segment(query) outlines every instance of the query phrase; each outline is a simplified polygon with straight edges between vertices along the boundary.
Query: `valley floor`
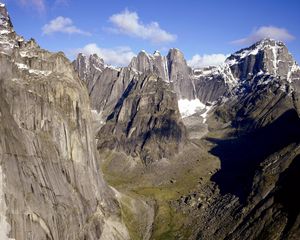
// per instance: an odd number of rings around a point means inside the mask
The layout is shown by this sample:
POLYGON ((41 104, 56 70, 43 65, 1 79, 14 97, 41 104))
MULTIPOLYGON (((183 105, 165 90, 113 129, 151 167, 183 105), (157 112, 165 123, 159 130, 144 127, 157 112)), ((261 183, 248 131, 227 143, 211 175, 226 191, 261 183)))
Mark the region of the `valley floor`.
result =
MULTIPOLYGON (((145 168, 142 165, 139 160, 118 152, 108 151, 101 153, 101 166, 104 173, 104 177, 109 184, 119 192, 118 197, 121 205, 124 221, 130 231, 132 239, 188 239, 192 233, 191 232, 189 215, 176 206, 178 201, 189 201, 188 197, 184 197, 204 185, 210 184, 210 178, 217 170, 220 166, 219 159, 208 152, 213 146, 211 143, 203 139, 195 139, 190 143, 173 160, 161 160, 145 168)), ((188 203, 193 205, 198 203, 196 201, 188 203)))

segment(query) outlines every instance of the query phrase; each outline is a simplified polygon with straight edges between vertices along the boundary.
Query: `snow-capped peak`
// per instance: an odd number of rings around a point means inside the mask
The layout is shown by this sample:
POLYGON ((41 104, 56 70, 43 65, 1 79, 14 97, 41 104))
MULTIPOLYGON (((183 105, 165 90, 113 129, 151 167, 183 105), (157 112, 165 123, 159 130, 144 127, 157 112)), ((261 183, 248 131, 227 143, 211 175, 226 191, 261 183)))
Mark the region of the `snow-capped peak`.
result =
POLYGON ((257 75, 259 72, 263 72, 264 74, 271 75, 274 77, 282 79, 290 80, 291 73, 290 72, 295 70, 295 62, 292 56, 283 42, 267 38, 260 41, 247 48, 242 49, 231 55, 226 59, 225 63, 236 73, 237 77, 243 80, 248 80, 252 77, 257 75), (244 73, 246 68, 248 73, 244 73))
MULTIPOLYGON (((274 39, 267 38, 258 42, 247 48, 242 49, 236 52, 228 57, 225 62, 226 63, 231 66, 237 64, 241 60, 251 55, 256 55, 262 51, 269 49, 273 50, 273 60, 276 61, 277 57, 278 49, 285 47, 285 46, 282 42, 273 40, 274 39)), ((276 68, 276 65, 274 61, 274 68, 276 68)))

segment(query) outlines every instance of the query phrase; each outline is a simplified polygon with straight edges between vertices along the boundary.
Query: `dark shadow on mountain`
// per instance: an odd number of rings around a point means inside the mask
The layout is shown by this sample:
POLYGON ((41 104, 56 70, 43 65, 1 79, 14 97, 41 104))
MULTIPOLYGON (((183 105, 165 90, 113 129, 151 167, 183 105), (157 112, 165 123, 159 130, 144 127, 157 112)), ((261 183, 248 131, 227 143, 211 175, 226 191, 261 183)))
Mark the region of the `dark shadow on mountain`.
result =
POLYGON ((293 109, 287 111, 278 118, 272 123, 266 126, 240 135, 234 138, 226 139, 220 139, 208 138, 208 140, 216 144, 217 144, 210 152, 214 155, 220 158, 221 164, 221 168, 217 173, 213 175, 212 180, 217 183, 222 194, 229 193, 233 194, 239 197, 241 202, 245 201, 251 190, 251 188, 255 171, 259 166, 259 164, 271 154, 280 150, 291 143, 300 141, 300 120, 295 110, 293 109))
POLYGON ((277 185, 278 191, 275 193, 274 200, 275 203, 279 203, 283 208, 283 209, 287 214, 288 221, 284 230, 283 235, 286 235, 290 231, 294 224, 298 224, 297 229, 300 224, 299 219, 297 223, 297 218, 300 213, 300 191, 297 185, 300 183, 300 155, 298 155, 293 161, 287 170, 284 171, 280 176, 277 185))

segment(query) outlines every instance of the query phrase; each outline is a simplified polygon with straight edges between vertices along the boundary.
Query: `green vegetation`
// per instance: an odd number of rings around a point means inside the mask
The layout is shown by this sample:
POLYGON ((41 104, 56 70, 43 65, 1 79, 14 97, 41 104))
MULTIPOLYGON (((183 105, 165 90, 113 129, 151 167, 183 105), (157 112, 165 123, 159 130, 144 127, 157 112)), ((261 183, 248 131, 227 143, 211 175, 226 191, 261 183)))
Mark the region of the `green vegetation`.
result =
POLYGON ((152 235, 151 239, 165 239, 187 239, 191 234, 186 226, 188 218, 183 212, 172 207, 171 202, 178 200, 182 196, 188 194, 199 185, 200 179, 204 182, 209 180, 211 172, 219 167, 219 161, 207 152, 208 146, 203 141, 192 145, 188 148, 168 165, 163 167, 154 165, 151 169, 143 170, 133 167, 131 171, 126 168, 122 168, 131 160, 126 155, 110 151, 101 154, 101 159, 106 159, 101 165, 105 177, 108 183, 123 194, 120 200, 123 220, 129 230, 132 239, 141 239, 144 232, 147 227, 146 225, 151 223, 146 221, 149 208, 155 208, 154 224, 152 223, 152 235), (148 210, 142 202, 153 202, 153 206, 148 206, 148 210), (120 162, 124 164, 120 168, 120 162))

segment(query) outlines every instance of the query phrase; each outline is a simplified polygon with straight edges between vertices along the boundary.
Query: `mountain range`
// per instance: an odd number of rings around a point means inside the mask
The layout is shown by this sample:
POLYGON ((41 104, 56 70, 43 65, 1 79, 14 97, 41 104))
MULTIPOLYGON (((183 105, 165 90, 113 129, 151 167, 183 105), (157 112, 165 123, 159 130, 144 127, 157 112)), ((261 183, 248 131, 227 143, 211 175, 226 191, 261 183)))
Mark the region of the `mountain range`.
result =
POLYGON ((73 62, 68 61, 63 52, 53 53, 41 48, 34 39, 26 40, 15 32, 4 4, 0 4, 0 226, 0 239, 104 239, 202 239, 300 239, 300 195, 296 185, 300 178, 300 118, 300 68, 283 42, 270 39, 263 39, 249 47, 231 54, 221 66, 193 69, 188 66, 183 54, 179 49, 171 48, 165 57, 158 50, 152 54, 142 51, 132 59, 128 66, 119 68, 107 65, 100 56, 79 54, 73 62))

